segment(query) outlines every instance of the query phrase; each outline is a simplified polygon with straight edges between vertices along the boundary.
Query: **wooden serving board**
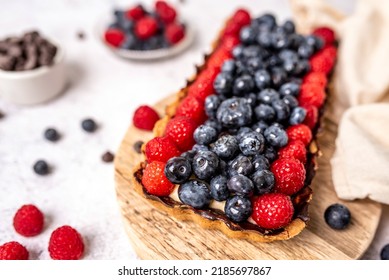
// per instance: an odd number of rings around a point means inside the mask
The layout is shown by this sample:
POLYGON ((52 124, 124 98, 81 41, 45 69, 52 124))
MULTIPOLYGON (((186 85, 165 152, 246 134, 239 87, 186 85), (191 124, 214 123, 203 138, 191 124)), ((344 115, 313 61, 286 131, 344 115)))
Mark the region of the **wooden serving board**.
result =
MULTIPOLYGON (((133 143, 139 140, 146 141, 153 137, 152 133, 139 130, 132 126, 128 130, 115 158, 115 176, 117 196, 126 230, 136 252, 141 259, 217 259, 351 259, 357 259, 361 257, 373 239, 381 214, 381 205, 366 199, 351 202, 338 200, 332 182, 330 160, 334 150, 334 142, 337 131, 336 125, 324 116, 323 132, 319 138, 319 145, 323 155, 319 159, 319 169, 313 181, 312 187, 314 192, 313 198, 309 210, 311 219, 306 229, 295 238, 285 241, 278 241, 270 243, 261 243, 229 238, 217 230, 207 230, 192 222, 185 222, 179 221, 156 209, 149 204, 146 199, 137 194, 133 189, 130 178, 134 165, 142 161, 142 155, 136 153, 133 148, 133 143), (330 204, 340 202, 349 207, 352 215, 352 222, 346 230, 338 231, 331 229, 325 222, 323 217, 325 210, 330 204)), ((155 108, 163 115, 165 106, 173 101, 175 95, 167 98, 156 104, 155 108)))

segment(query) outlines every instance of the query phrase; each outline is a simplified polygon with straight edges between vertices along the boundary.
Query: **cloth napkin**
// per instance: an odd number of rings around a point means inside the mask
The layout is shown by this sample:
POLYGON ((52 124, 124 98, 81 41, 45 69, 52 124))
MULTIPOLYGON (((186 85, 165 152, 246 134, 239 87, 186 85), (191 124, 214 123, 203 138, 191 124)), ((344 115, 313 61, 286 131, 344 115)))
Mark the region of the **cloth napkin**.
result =
POLYGON ((356 1, 354 12, 347 17, 324 0, 290 0, 294 18, 298 29, 304 32, 308 32, 318 26, 329 26, 335 30, 340 41, 337 64, 334 76, 333 102, 337 106, 331 106, 331 118, 340 125, 336 143, 336 149, 331 162, 334 186, 339 198, 351 200, 355 199, 368 198, 382 203, 389 204, 389 1, 381 0, 362 0, 356 1))

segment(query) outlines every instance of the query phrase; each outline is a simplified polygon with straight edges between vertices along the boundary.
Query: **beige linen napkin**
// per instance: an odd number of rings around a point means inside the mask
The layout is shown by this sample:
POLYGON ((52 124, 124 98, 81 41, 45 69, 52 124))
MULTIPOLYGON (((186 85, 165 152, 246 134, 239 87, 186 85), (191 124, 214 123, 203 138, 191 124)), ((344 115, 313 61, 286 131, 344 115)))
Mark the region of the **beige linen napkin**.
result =
POLYGON ((389 1, 383 0, 361 0, 357 1, 354 13, 346 17, 323 0, 290 0, 296 23, 300 30, 307 31, 317 26, 324 25, 329 26, 335 30, 340 40, 337 64, 334 77, 334 101, 336 105, 332 117, 334 121, 339 122, 339 131, 336 143, 336 151, 331 161, 334 185, 338 196, 343 199, 354 199, 367 197, 382 203, 389 204, 389 58, 389 1))

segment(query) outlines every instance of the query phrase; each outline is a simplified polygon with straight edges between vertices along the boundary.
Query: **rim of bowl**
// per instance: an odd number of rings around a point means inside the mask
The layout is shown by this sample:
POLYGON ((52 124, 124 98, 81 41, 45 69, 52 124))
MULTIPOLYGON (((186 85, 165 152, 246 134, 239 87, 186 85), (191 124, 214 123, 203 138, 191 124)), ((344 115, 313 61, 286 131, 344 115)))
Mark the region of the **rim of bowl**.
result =
POLYGON ((64 51, 62 47, 56 42, 51 40, 47 40, 58 48, 54 58, 54 62, 52 65, 44 66, 39 67, 31 70, 17 71, 8 71, 0 69, 0 78, 17 79, 30 78, 36 76, 42 75, 52 70, 54 66, 63 62, 64 58, 64 51))

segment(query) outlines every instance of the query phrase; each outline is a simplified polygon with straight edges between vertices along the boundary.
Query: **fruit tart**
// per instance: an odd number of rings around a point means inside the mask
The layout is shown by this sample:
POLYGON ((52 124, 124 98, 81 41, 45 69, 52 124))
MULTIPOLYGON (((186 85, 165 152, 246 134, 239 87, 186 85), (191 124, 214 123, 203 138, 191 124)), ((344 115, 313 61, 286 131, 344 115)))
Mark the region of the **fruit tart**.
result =
POLYGON ((279 25, 271 13, 253 19, 245 9, 238 9, 226 23, 214 44, 212 53, 206 56, 204 64, 197 68, 197 73, 177 95, 176 101, 167 106, 165 116, 155 124, 153 131, 155 137, 142 146, 145 159, 136 166, 133 172, 133 183, 135 190, 154 206, 181 220, 190 220, 205 228, 220 230, 231 238, 242 238, 260 242, 291 239, 304 229, 309 219, 308 208, 312 195, 310 185, 317 167, 316 160, 319 151, 315 140, 320 124, 319 120, 325 103, 329 76, 335 63, 337 51, 334 32, 326 27, 317 28, 311 35, 296 34, 294 23, 288 20, 279 25))

